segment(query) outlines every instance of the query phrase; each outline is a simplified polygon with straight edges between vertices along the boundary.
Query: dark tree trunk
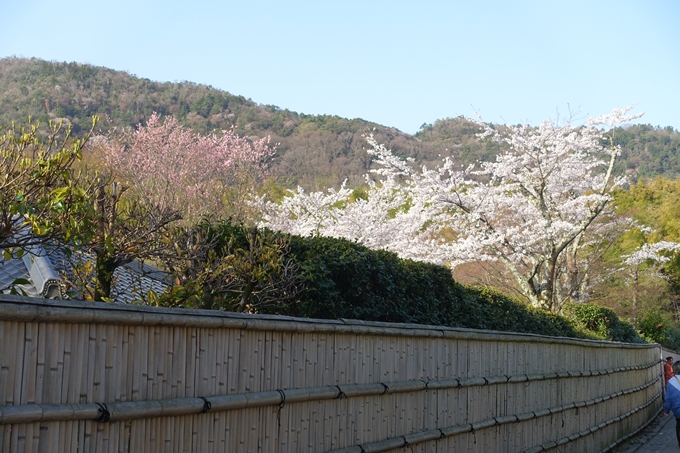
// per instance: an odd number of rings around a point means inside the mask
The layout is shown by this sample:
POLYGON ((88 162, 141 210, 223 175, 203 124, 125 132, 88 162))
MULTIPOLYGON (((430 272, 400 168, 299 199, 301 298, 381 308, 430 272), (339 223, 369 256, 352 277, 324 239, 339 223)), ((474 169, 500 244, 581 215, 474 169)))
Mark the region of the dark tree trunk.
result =
POLYGON ((102 301, 110 298, 111 290, 115 268, 115 258, 110 254, 106 252, 100 253, 98 252, 96 256, 96 278, 94 300, 97 301, 102 301))

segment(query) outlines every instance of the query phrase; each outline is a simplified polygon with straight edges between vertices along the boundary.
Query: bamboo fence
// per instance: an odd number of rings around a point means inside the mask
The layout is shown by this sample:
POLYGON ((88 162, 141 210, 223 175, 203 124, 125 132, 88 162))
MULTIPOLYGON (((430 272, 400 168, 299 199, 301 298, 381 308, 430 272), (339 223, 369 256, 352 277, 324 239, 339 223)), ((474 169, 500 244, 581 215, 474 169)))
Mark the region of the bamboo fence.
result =
POLYGON ((427 326, 338 320, 317 320, 196 310, 185 310, 0 296, 0 452, 390 452, 539 452, 605 452, 648 423, 661 409, 660 347, 427 326))

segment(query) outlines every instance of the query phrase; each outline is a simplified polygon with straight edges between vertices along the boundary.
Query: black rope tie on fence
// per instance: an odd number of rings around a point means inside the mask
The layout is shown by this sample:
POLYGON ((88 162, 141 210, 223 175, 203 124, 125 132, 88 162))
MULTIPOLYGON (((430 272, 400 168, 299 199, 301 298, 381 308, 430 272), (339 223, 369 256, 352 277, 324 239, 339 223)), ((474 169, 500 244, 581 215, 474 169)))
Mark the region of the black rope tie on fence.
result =
POLYGON ((387 393, 388 393, 389 389, 389 386, 384 383, 381 382, 380 384, 384 387, 384 390, 382 394, 383 395, 387 393))
POLYGON ((406 439, 405 435, 400 437, 403 439, 404 443, 403 447, 408 447, 411 451, 413 453, 413 449, 412 447, 406 439))
POLYGON ((473 424, 470 424, 470 432, 471 432, 473 436, 474 444, 476 444, 476 432, 474 428, 473 424))
POLYGON ((520 423, 521 421, 517 415, 515 413, 514 417, 515 415, 515 423, 520 423))
POLYGON ((212 407, 211 403, 204 397, 198 397, 203 400, 204 403, 203 408, 200 413, 202 414, 208 412, 212 407))
POLYGON ((362 445, 358 445, 358 446, 360 449, 360 453, 366 453, 366 452, 362 445))
POLYGON ((278 411, 277 416, 278 426, 280 429, 281 423, 281 411, 285 404, 286 398, 286 396, 283 390, 279 389, 277 389, 277 391, 280 395, 281 396, 281 400, 279 404, 278 405, 278 411))
POLYGON ((344 391, 343 392, 339 385, 334 386, 338 389, 338 394, 335 399, 339 399, 342 397, 344 397, 346 399, 348 398, 344 391))
POLYGON ((442 429, 438 429, 439 433, 440 431, 440 435, 439 439, 442 439, 446 437, 446 436, 442 429))
POLYGON ((490 384, 489 383, 489 382, 487 378, 485 377, 483 377, 485 384, 484 384, 485 386, 490 384))
POLYGON ((511 379, 511 377, 507 375, 503 375, 506 379, 506 383, 510 381, 509 380, 511 379))
POLYGON ((110 421, 110 412, 106 404, 105 403, 99 404, 101 403, 96 403, 99 407, 98 412, 99 414, 95 421, 99 422, 103 422, 105 423, 110 421))
POLYGON ((420 381, 424 383, 425 387, 425 389, 423 390, 428 391, 429 389, 429 381, 421 380, 420 381))

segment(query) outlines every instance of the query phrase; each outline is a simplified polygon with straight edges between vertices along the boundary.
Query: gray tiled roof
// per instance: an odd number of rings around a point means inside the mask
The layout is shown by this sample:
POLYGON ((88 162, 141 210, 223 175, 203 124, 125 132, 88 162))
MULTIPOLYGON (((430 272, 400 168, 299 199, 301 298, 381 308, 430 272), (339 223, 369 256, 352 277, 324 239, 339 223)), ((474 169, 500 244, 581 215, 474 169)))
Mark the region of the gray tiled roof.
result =
POLYGON ((171 283, 170 276, 153 267, 137 261, 134 261, 126 265, 118 268, 114 273, 114 286, 112 289, 112 300, 122 303, 129 303, 140 297, 135 294, 147 294, 151 289, 157 294, 162 294, 171 283))
POLYGON ((17 287, 28 295, 33 297, 52 298, 64 298, 64 286, 57 271, 51 261, 44 248, 37 246, 30 246, 25 249, 25 252, 21 258, 15 258, 8 260, 3 260, 0 266, 0 284, 3 289, 10 287, 16 279, 26 279, 30 284, 19 284, 17 287))
MULTIPOLYGON (((5 293, 16 279, 26 279, 30 280, 30 276, 26 267, 22 259, 13 259, 7 260, 0 260, 0 288, 5 289, 5 293)), ((38 297, 38 290, 32 282, 28 285, 18 285, 29 297, 38 297)))
MULTIPOLYGON (((23 257, 6 260, 0 259, 0 289, 7 293, 15 280, 19 278, 28 280, 29 284, 16 286, 30 297, 55 298, 67 298, 66 287, 60 275, 72 278, 70 261, 62 251, 53 247, 33 247, 23 257)), ((156 268, 137 261, 134 261, 115 270, 111 298, 115 303, 129 303, 135 301, 141 301, 140 294, 146 294, 151 290, 160 295, 171 283, 170 276, 156 268)), ((76 260, 86 260, 90 258, 81 254, 76 260)))

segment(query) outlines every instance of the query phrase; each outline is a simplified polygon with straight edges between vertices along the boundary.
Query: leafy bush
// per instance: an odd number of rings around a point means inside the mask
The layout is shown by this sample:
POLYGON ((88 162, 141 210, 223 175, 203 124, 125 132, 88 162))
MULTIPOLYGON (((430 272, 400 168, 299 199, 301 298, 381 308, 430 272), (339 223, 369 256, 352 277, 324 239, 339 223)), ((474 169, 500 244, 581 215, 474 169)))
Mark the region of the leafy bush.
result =
MULTIPOLYGON (((257 305, 255 312, 325 319, 345 318, 372 321, 411 323, 505 331, 632 342, 642 341, 633 328, 621 320, 610 310, 592 305, 569 305, 569 316, 565 317, 525 305, 490 289, 465 286, 453 280, 449 269, 433 264, 401 259, 394 253, 382 250, 376 251, 351 241, 336 238, 291 236, 262 229, 258 234, 268 238, 267 244, 281 243, 286 245, 281 251, 279 265, 258 266, 260 274, 254 280, 262 281, 273 287, 284 277, 277 269, 286 268, 295 270, 295 296, 286 303, 257 305)), ((213 246, 213 260, 219 259, 221 254, 250 249, 248 230, 225 223, 213 226, 207 236, 217 235, 219 239, 210 241, 213 246)), ((236 302, 231 295, 214 292, 219 286, 213 286, 210 292, 213 303, 195 305, 230 310, 236 309, 236 302)), ((244 276, 239 276, 240 280, 247 281, 244 276)), ((205 279, 199 286, 205 287, 205 279)))
POLYGON ((525 305, 487 288, 477 288, 461 285, 450 279, 460 290, 461 297, 456 305, 457 311, 455 315, 457 324, 463 327, 540 334, 544 335, 595 338, 592 334, 578 330, 565 318, 550 312, 525 305))
POLYGON ((173 307, 215 309, 244 312, 285 313, 289 304, 295 303, 301 282, 294 262, 288 258, 290 236, 266 230, 232 225, 228 221, 217 225, 202 221, 192 229, 183 230, 176 237, 176 244, 182 244, 179 259, 169 260, 165 265, 177 276, 177 283, 157 300, 160 305, 173 307))
POLYGON ((634 343, 644 342, 633 326, 629 323, 618 318, 618 316, 610 309, 593 304, 573 303, 566 303, 563 308, 563 315, 572 322, 577 328, 594 333, 597 338, 605 340, 634 343))
POLYGON ((291 315, 321 318, 350 318, 376 321, 417 323, 560 336, 589 338, 627 342, 643 341, 631 325, 619 319, 611 310, 593 305, 575 305, 569 318, 525 305, 490 289, 465 286, 455 281, 447 268, 433 264, 400 259, 393 253, 385 251, 373 251, 352 241, 322 237, 305 238, 292 237, 291 252, 303 271, 303 289, 298 303, 291 306, 291 315), (599 322, 584 322, 588 315, 599 322))
POLYGON ((385 251, 374 251, 348 240, 323 237, 302 238, 294 236, 291 243, 291 254, 302 270, 303 288, 299 303, 294 306, 293 315, 320 318, 348 318, 378 321, 424 323, 440 325, 449 324, 450 311, 446 305, 452 298, 451 277, 448 269, 429 264, 400 259, 393 253, 385 251))
POLYGON ((642 336, 652 342, 659 343, 665 347, 676 351, 680 350, 680 327, 675 323, 665 314, 658 309, 654 309, 649 311, 641 318, 637 321, 637 326, 642 336))
POLYGON ((662 345, 667 348, 676 351, 680 351, 680 327, 676 324, 671 324, 668 328, 664 336, 664 341, 662 345))

